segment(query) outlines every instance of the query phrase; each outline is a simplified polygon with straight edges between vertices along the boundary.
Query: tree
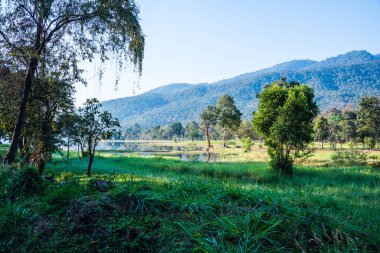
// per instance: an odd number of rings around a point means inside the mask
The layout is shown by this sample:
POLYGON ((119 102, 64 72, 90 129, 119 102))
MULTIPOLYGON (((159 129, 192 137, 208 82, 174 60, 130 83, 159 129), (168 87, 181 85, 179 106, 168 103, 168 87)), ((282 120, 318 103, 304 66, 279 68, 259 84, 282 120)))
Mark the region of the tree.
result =
POLYGON ((242 113, 237 109, 234 103, 234 101, 232 97, 226 94, 221 97, 217 103, 216 107, 218 111, 218 124, 223 130, 223 146, 226 147, 226 137, 229 130, 232 131, 236 131, 240 125, 241 121, 241 117, 242 113))
POLYGON ((23 136, 25 139, 24 144, 25 148, 30 148, 30 159, 37 168, 40 173, 44 172, 46 162, 50 160, 53 152, 58 150, 61 143, 59 136, 60 131, 58 119, 61 114, 68 111, 72 111, 74 107, 72 97, 74 90, 73 86, 59 79, 55 79, 53 76, 42 80, 38 80, 39 84, 35 86, 31 93, 31 100, 34 100, 27 109, 28 115, 26 125, 26 127, 23 132, 23 136))
POLYGON ((210 139, 211 139, 211 133, 216 125, 218 121, 218 111, 216 107, 214 106, 209 106, 200 114, 201 122, 201 127, 204 132, 206 139, 208 143, 208 148, 210 148, 212 147, 210 139))
POLYGON ((89 160, 87 171, 87 175, 91 177, 91 170, 94 159, 97 144, 102 140, 111 139, 120 125, 117 119, 113 118, 109 112, 105 111, 100 111, 101 105, 97 99, 93 98, 94 99, 87 99, 83 107, 79 108, 79 114, 81 118, 81 123, 80 127, 84 134, 87 146, 87 153, 89 160))
POLYGON ((92 61, 97 54, 102 62, 109 59, 110 55, 115 55, 121 67, 124 61, 131 61, 141 75, 142 63, 144 52, 144 36, 141 29, 138 16, 139 10, 134 0, 117 0, 113 1, 101 0, 15 0, 11 1, 3 1, 0 5, 0 57, 13 72, 23 73, 23 84, 22 97, 18 108, 13 130, 11 143, 4 162, 10 163, 14 161, 21 134, 24 127, 26 112, 27 102, 34 84, 37 70, 46 57, 50 58, 50 62, 62 70, 70 70, 73 76, 79 81, 85 82, 81 77, 82 72, 79 68, 78 63, 83 60, 92 61))
POLYGON ((327 119, 322 116, 319 116, 316 121, 314 127, 314 131, 316 139, 316 140, 320 141, 322 145, 322 150, 324 141, 328 138, 329 132, 328 123, 327 119))
MULTIPOLYGON (((52 152, 57 151, 61 142, 58 136, 60 129, 57 123, 57 117, 62 113, 73 108, 73 96, 74 91, 72 79, 65 71, 57 71, 53 68, 42 68, 33 82, 34 84, 27 102, 26 109, 26 126, 20 134, 20 140, 18 144, 20 151, 21 162, 34 164, 41 174, 44 172, 46 162, 50 160, 52 152)), ((15 112, 20 101, 20 94, 22 91, 22 73, 17 72, 13 73, 8 69, 2 72, 0 82, 0 126, 7 138, 11 137, 12 131, 12 123, 16 118, 15 112)))
POLYGON ((336 149, 337 142, 341 141, 340 136, 341 129, 339 124, 342 120, 342 116, 341 111, 335 108, 332 108, 330 112, 330 115, 327 120, 328 121, 329 131, 329 136, 330 148, 335 149, 336 149))
POLYGON ((367 143, 375 143, 371 146, 377 145, 375 144, 379 142, 380 134, 380 99, 376 97, 362 97, 359 102, 359 109, 357 113, 357 122, 358 132, 361 139, 364 145, 364 140, 367 136, 367 143))
POLYGON ((193 121, 190 121, 192 122, 187 123, 185 127, 185 137, 192 139, 190 140, 192 141, 201 137, 200 128, 197 122, 193 121))
POLYGON ((260 99, 258 109, 254 116, 253 121, 254 126, 258 133, 262 135, 265 139, 265 143, 268 148, 268 152, 271 158, 270 166, 277 171, 288 176, 292 176, 293 170, 294 159, 298 157, 305 157, 308 144, 312 141, 312 137, 313 129, 312 122, 317 113, 318 109, 316 103, 313 101, 314 97, 313 89, 305 85, 300 85, 294 82, 288 83, 281 81, 281 83, 274 82, 263 89, 260 95, 260 99))

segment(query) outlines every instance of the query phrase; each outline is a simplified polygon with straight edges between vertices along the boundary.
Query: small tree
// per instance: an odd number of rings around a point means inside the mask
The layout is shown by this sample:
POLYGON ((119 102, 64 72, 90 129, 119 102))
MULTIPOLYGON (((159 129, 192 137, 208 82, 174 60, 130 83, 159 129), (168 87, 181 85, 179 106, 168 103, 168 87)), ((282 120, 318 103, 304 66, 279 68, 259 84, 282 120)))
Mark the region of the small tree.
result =
POLYGON ((212 129, 216 126, 218 119, 218 111, 216 107, 214 106, 208 106, 201 114, 200 116, 201 120, 201 127, 205 134, 206 139, 208 143, 208 148, 212 148, 210 140, 211 138, 211 133, 212 129))
POLYGON ((312 135, 313 129, 312 122, 317 113, 318 108, 314 100, 314 94, 312 88, 305 85, 300 85, 294 82, 286 83, 283 79, 281 83, 274 82, 265 88, 260 95, 259 107, 253 118, 253 123, 256 129, 265 139, 265 143, 268 147, 268 152, 271 158, 271 167, 285 175, 292 176, 293 172, 293 168, 294 158, 299 157, 305 157, 307 146, 312 140, 312 135))
POLYGON ((242 113, 237 109, 234 103, 234 101, 232 97, 226 94, 221 97, 217 103, 216 107, 218 110, 219 115, 218 120, 218 124, 223 130, 223 146, 226 147, 226 138, 228 131, 233 131, 237 130, 240 125, 241 121, 241 117, 242 113))
POLYGON ((82 119, 80 127, 85 135, 85 137, 87 144, 87 150, 89 161, 87 171, 87 175, 91 177, 91 170, 94 159, 96 147, 99 142, 103 140, 111 139, 120 125, 117 119, 113 118, 109 112, 105 111, 100 111, 101 105, 97 99, 93 98, 94 99, 87 99, 87 100, 82 108, 79 108, 79 113, 82 119))
POLYGON ((315 136, 316 140, 320 141, 322 145, 322 149, 324 148, 323 145, 324 141, 328 138, 329 132, 329 128, 327 119, 322 116, 319 116, 316 121, 314 127, 315 136))

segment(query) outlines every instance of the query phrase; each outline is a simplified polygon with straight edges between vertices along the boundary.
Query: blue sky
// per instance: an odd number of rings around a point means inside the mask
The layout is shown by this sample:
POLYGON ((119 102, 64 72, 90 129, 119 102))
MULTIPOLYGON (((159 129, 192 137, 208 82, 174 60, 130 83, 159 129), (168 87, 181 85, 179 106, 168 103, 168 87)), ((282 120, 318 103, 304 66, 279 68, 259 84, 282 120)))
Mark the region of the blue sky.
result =
POLYGON ((77 85, 77 104, 82 103, 86 98, 93 97, 103 100, 128 96, 140 93, 165 84, 184 82, 192 83, 211 82, 271 66, 278 63, 295 59, 307 59, 320 60, 354 50, 366 50, 374 54, 380 54, 380 0, 137 0, 140 6, 141 25, 146 36, 146 49, 142 76, 140 79, 129 69, 122 71, 118 89, 115 91, 115 64, 111 62, 105 64, 105 75, 101 83, 94 75, 100 64, 84 64, 88 86, 77 85))

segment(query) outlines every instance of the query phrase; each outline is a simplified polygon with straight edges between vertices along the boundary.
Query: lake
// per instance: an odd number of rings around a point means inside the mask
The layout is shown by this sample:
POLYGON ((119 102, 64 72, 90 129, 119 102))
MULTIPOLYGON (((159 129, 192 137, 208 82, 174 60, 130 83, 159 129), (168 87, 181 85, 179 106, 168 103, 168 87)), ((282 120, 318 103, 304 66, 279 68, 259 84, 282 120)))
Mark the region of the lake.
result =
POLYGON ((222 155, 218 153, 205 151, 203 147, 195 145, 182 145, 178 143, 172 144, 173 143, 153 142, 143 142, 134 141, 130 142, 126 141, 108 141, 104 142, 100 142, 97 148, 98 151, 103 152, 119 154, 133 154, 141 156, 155 156, 170 157, 174 157, 178 158, 183 161, 200 161, 204 162, 211 161, 217 161, 221 159, 222 155))

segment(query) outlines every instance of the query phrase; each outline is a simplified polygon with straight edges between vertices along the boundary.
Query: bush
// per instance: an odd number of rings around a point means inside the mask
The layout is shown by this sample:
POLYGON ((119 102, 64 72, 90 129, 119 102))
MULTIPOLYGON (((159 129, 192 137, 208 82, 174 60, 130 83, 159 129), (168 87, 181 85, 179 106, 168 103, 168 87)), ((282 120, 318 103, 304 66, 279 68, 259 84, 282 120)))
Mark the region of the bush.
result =
POLYGON ((338 165, 349 166, 362 165, 366 164, 367 158, 367 156, 363 151, 359 150, 353 150, 351 151, 337 152, 331 157, 334 163, 338 165))
POLYGON ((227 146, 228 145, 232 145, 230 146, 236 145, 236 141, 234 140, 230 140, 226 141, 227 146))
POLYGON ((251 146, 252 148, 253 143, 250 137, 243 139, 242 140, 243 147, 245 152, 251 151, 251 146))
POLYGON ((6 193, 6 197, 12 200, 18 199, 31 196, 35 194, 43 192, 47 187, 48 183, 34 167, 28 166, 17 171, 13 176, 11 176, 5 188, 6 193))

